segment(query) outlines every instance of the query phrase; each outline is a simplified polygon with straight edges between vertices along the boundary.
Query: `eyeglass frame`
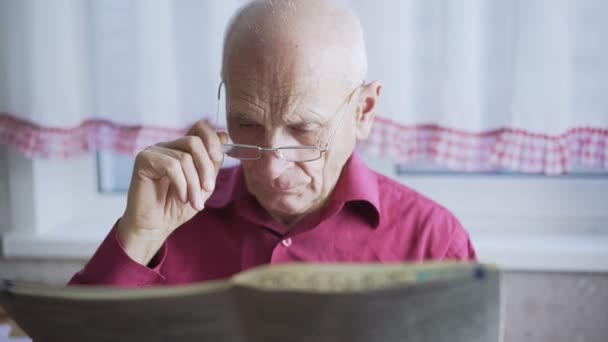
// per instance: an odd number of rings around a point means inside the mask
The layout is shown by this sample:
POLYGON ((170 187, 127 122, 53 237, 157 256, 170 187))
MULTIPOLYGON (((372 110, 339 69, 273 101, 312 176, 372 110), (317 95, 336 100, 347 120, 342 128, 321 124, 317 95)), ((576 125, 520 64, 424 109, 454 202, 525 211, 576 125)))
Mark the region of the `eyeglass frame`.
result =
MULTIPOLYGON (((327 152, 332 141, 339 127, 340 127, 344 117, 344 113, 343 111, 338 123, 335 127, 324 148, 319 148, 321 147, 311 145, 293 146, 285 146, 274 148, 264 148, 259 146, 246 144, 233 144, 227 143, 223 144, 223 147, 227 146, 232 147, 240 147, 259 150, 259 158, 238 158, 230 156, 232 158, 248 161, 262 159, 262 152, 273 152, 281 159, 291 162, 309 162, 321 159, 323 154, 327 152), (304 149, 316 150, 319 151, 319 157, 314 159, 302 160, 293 160, 287 159, 282 156, 281 151, 287 149, 291 150, 304 149)), ((221 98, 221 90, 224 83, 223 79, 218 86, 217 106, 216 113, 216 132, 218 132, 219 115, 221 98)), ((334 117, 343 107, 343 106, 349 103, 357 90, 365 84, 364 80, 361 85, 353 89, 334 113, 334 117)))

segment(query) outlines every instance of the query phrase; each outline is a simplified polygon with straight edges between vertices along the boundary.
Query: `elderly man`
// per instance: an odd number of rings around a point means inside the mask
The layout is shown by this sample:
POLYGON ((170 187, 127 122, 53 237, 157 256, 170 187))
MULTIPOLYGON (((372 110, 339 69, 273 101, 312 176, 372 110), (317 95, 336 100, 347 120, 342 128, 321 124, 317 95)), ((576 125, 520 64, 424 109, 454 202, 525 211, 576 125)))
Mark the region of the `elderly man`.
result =
POLYGON ((308 0, 276 1, 253 1, 239 10, 229 25, 225 38, 222 78, 226 88, 228 133, 219 133, 201 121, 182 138, 149 147, 137 156, 125 212, 84 269, 75 275, 70 284, 101 284, 131 287, 186 283, 222 278, 258 265, 291 262, 390 262, 459 259, 475 259, 475 254, 467 233, 449 211, 414 191, 367 168, 354 150, 357 141, 369 136, 382 86, 380 81, 366 82, 366 57, 362 31, 357 17, 337 1, 308 0), (220 169, 225 155, 242 160, 238 167, 220 169))

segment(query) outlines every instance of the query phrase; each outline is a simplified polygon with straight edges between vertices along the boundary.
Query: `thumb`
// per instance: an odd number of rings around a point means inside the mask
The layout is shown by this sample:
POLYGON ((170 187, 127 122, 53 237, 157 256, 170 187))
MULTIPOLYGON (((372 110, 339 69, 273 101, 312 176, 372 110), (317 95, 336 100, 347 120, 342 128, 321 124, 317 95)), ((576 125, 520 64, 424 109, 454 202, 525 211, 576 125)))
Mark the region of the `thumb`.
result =
POLYGON ((220 140, 222 144, 226 144, 229 138, 229 137, 227 132, 219 132, 217 133, 220 140))
MULTIPOLYGON (((218 132, 217 134, 219 138, 222 145, 226 143, 228 141, 229 137, 227 133, 225 132, 218 132)), ((216 177, 223 164, 225 157, 224 153, 223 155, 222 153, 223 158, 219 161, 218 162, 214 162, 216 174, 216 177)), ((222 152, 223 150, 223 145, 222 147, 222 152)))

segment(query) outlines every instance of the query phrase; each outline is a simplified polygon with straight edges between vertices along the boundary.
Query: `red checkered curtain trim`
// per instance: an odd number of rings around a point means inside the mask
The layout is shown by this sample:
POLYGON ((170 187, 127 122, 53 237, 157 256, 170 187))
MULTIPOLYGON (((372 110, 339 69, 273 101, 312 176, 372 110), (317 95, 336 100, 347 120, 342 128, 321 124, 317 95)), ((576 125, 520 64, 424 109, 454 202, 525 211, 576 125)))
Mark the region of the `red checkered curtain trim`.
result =
POLYGON ((431 161, 454 170, 469 172, 490 172, 500 170, 514 170, 525 173, 542 173, 550 175, 563 174, 577 166, 585 166, 600 169, 608 170, 608 129, 599 129, 587 127, 573 128, 562 134, 553 136, 533 133, 525 130, 501 129, 479 133, 456 130, 431 124, 427 125, 405 126, 380 117, 375 124, 370 139, 362 142, 358 146, 360 150, 370 154, 387 156, 399 163, 408 164, 424 161, 431 161))
POLYGON ((121 125, 104 120, 88 120, 77 126, 70 128, 42 127, 29 122, 20 120, 11 115, 4 113, 0 113, 0 142, 11 145, 28 158, 57 159, 66 159, 79 156, 86 153, 101 150, 107 150, 126 155, 133 155, 146 147, 158 142, 170 140, 177 138, 185 133, 187 129, 175 129, 151 126, 131 126, 121 125))

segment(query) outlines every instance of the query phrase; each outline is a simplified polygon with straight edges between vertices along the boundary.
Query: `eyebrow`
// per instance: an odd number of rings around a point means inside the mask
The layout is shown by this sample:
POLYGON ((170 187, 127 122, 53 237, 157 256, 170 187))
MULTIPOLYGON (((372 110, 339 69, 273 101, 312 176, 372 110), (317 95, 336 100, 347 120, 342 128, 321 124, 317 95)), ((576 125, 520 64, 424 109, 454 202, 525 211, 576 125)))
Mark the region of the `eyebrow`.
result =
MULTIPOLYGON (((290 126, 294 125, 311 124, 317 124, 322 125, 332 119, 325 118, 319 113, 315 111, 311 110, 304 111, 308 114, 312 114, 310 118, 303 118, 302 115, 296 115, 292 117, 283 120, 284 124, 290 126)), ((260 122, 256 116, 240 111, 229 112, 228 117, 229 119, 233 119, 245 120, 255 122, 260 122)))
POLYGON ((292 124, 305 123, 314 123, 323 124, 326 122, 331 120, 331 118, 327 118, 320 113, 311 109, 306 109, 298 112, 301 114, 294 115, 293 118, 289 118, 285 121, 292 124), (303 116, 306 115, 306 117, 303 116))
POLYGON ((321 114, 313 110, 308 110, 306 111, 319 119, 319 121, 324 122, 330 120, 331 118, 330 119, 326 118, 321 114))
POLYGON ((251 115, 240 111, 237 111, 233 112, 229 112, 228 114, 228 118, 237 119, 245 119, 253 121, 256 121, 251 115))

